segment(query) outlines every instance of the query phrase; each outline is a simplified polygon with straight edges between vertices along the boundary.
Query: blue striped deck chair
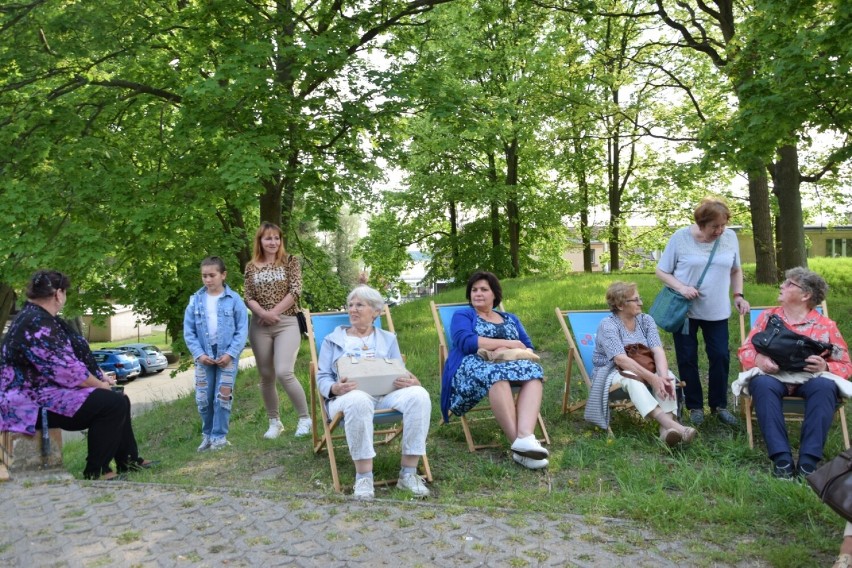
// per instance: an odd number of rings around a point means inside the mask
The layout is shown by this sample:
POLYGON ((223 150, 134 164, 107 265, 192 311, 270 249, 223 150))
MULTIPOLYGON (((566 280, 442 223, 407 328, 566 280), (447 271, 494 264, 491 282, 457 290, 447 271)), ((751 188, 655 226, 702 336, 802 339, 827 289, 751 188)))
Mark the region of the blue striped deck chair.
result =
MULTIPOLYGON (((311 360, 309 367, 313 447, 314 453, 319 453, 325 449, 328 456, 335 491, 340 492, 341 487, 335 454, 335 443, 344 448, 348 455, 348 447, 345 442, 345 433, 336 433, 337 428, 343 423, 344 417, 341 411, 332 417, 329 416, 326 404, 317 387, 318 355, 326 336, 337 327, 341 325, 349 325, 349 312, 333 312, 311 313, 306 310, 306 317, 311 360)), ((375 410, 374 423, 379 427, 374 430, 375 444, 380 445, 388 444, 402 434, 402 414, 394 409, 375 410)), ((383 313, 373 324, 381 330, 383 318, 387 324, 388 331, 395 333, 389 310, 386 305, 383 313)), ((427 455, 421 457, 421 467, 427 481, 433 481, 427 455)), ((375 486, 396 484, 396 476, 392 479, 374 481, 375 486)))
MULTIPOLYGON (((568 358, 562 404, 562 415, 586 407, 587 400, 582 400, 569 407, 571 384, 575 367, 588 391, 591 387, 591 377, 593 373, 592 355, 595 349, 596 334, 601 321, 612 313, 610 310, 562 310, 557 307, 555 312, 568 344, 568 358)), ((614 410, 626 410, 633 409, 634 405, 620 386, 616 385, 609 390, 609 407, 614 410)), ((677 384, 678 416, 680 415, 683 404, 683 383, 679 380, 677 384)))
MULTIPOLYGON (((585 407, 587 400, 582 400, 569 407, 571 385, 575 369, 589 392, 591 386, 591 377, 593 373, 592 357, 595 347, 595 341, 598 327, 603 319, 613 313, 608 310, 562 310, 557 307, 555 312, 568 344, 568 356, 562 404, 562 414, 575 411, 585 407)), ((614 386, 609 392, 610 407, 614 409, 633 408, 632 403, 624 394, 620 386, 614 386)))
MULTIPOLYGON (((441 379, 445 362, 447 360, 452 342, 450 332, 453 315, 460 309, 469 307, 469 303, 437 304, 433 301, 429 301, 438 337, 438 370, 439 384, 442 384, 441 379)), ((497 443, 483 444, 475 444, 469 424, 473 420, 466 415, 459 417, 470 453, 480 449, 501 446, 497 443)), ((549 444, 550 440, 543 418, 539 412, 537 423, 541 432, 540 443, 549 444)), ((466 413, 491 411, 490 404, 485 400, 466 413)), ((505 311, 502 303, 498 310, 505 311)), ((519 389, 513 389, 516 396, 519 389)))
MULTIPOLYGON (((802 422, 804 418, 805 398, 790 396, 783 398, 782 405, 785 421, 802 422)), ((743 392, 740 396, 744 418, 746 422, 747 435, 750 449, 754 449, 754 436, 753 432, 754 424, 753 416, 754 410, 752 398, 743 392)), ((847 425, 845 410, 845 399, 839 399, 836 416, 839 420, 844 441, 845 449, 850 449, 850 440, 847 425)), ((753 328, 758 318, 768 307, 750 307, 748 331, 753 328)), ((744 344, 749 333, 746 328, 744 315, 739 313, 741 344, 744 344)), ((828 316, 827 302, 823 301, 816 309, 823 315, 828 316)))

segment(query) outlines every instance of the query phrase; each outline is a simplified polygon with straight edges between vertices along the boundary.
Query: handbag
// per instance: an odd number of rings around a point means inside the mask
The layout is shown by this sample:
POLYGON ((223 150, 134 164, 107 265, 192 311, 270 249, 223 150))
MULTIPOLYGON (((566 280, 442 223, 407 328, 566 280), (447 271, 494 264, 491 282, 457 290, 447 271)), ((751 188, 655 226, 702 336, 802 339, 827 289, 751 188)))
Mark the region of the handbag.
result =
POLYGON ((772 359, 783 371, 802 371, 807 364, 806 358, 813 355, 823 356, 827 352, 831 352, 833 348, 832 344, 819 341, 797 333, 787 328, 777 314, 771 314, 764 330, 754 334, 751 341, 756 351, 772 359))
POLYGON ((656 324, 661 328, 671 333, 679 332, 684 333, 688 332, 688 323, 687 314, 689 307, 690 301, 679 293, 665 285, 656 297, 649 311, 649 315, 653 318, 656 324))
MULTIPOLYGON (((656 373, 656 366, 652 350, 644 344, 638 343, 624 345, 625 354, 639 364, 639 365, 652 373, 656 373)), ((634 373, 618 367, 619 373, 623 376, 633 379, 640 380, 634 373)))
POLYGON ((357 389, 373 396, 382 396, 394 390, 393 382, 400 377, 407 377, 409 373, 401 359, 348 356, 342 356, 337 361, 337 371, 338 377, 344 377, 348 380, 358 384, 357 389))
MULTIPOLYGON (((689 323, 687 315, 690 301, 679 293, 665 285, 655 298, 653 303, 648 313, 660 328, 671 333, 679 332, 686 335, 689 331, 689 323)), ((720 242, 721 238, 717 238, 703 271, 695 287, 700 288, 720 242)))
POLYGON ((484 360, 488 362, 497 362, 523 360, 540 361, 540 357, 533 352, 525 348, 513 348, 494 351, 479 349, 476 354, 484 360))
POLYGON ((307 323, 305 313, 300 309, 296 314, 299 330, 301 335, 307 337, 308 333, 307 323))
POLYGON ((852 449, 848 449, 823 465, 805 478, 809 484, 823 502, 848 521, 852 523, 852 449))

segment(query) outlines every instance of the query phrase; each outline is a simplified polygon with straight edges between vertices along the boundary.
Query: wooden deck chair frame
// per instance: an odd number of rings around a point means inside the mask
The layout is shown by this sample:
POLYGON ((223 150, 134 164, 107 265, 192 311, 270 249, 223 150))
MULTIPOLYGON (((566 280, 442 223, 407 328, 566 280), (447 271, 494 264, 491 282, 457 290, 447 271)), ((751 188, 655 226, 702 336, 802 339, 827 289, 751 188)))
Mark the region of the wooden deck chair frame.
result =
MULTIPOLYGON (((783 413, 786 421, 795 422, 802 422, 804 418, 804 397, 785 396, 782 402, 783 413)), ((750 395, 743 393, 740 397, 742 403, 747 432, 749 447, 754 448, 753 418, 754 410, 753 402, 750 395)), ((843 437, 845 450, 850 448, 850 440, 847 425, 844 399, 840 399, 836 411, 836 415, 839 420, 843 437)), ((748 330, 750 330, 762 311, 773 306, 766 306, 762 307, 751 307, 748 330)), ((745 343, 747 336, 744 314, 739 314, 741 345, 745 343)), ((823 301, 817 308, 823 315, 828 316, 827 302, 823 301)))
MULTIPOLYGON (((449 336, 449 324, 456 310, 470 305, 466 302, 438 304, 430 300, 430 305, 439 341, 438 348, 438 370, 439 384, 442 384, 443 368, 448 357, 451 340, 449 336), (446 318, 442 318, 441 308, 455 308, 450 312, 445 312, 446 318), (447 326, 443 325, 446 320, 447 326)), ((491 411, 490 404, 485 400, 478 404, 465 415, 459 417, 470 453, 481 449, 501 446, 497 443, 485 444, 476 444, 472 435, 470 424, 474 419, 467 416, 474 412, 491 411)), ((544 444, 550 444, 550 439, 543 418, 539 412, 537 419, 537 424, 541 432, 540 442, 544 444)), ((502 304, 498 307, 500 311, 506 311, 502 304)), ((513 389, 516 397, 519 389, 513 389)))
MULTIPOLYGON (((589 360, 583 359, 582 352, 573 334, 573 326, 569 326, 569 319, 572 314, 586 314, 599 315, 601 320, 611 314, 611 310, 562 310, 556 306, 555 313, 565 336, 568 347, 568 357, 562 403, 562 414, 575 411, 585 407, 588 399, 578 402, 569 408, 571 383, 575 366, 589 392, 591 388, 591 381, 590 372, 592 367, 591 360, 591 351, 588 351, 589 360)), ((610 408, 614 410, 630 409, 634 407, 633 403, 628 398, 620 396, 623 391, 619 384, 610 388, 610 408)))
MULTIPOLYGON (((334 489, 338 492, 342 491, 335 452, 336 445, 345 449, 348 456, 348 447, 345 440, 345 432, 336 433, 344 418, 343 412, 339 412, 330 417, 324 400, 317 387, 318 355, 322 341, 317 345, 315 333, 315 318, 327 318, 335 324, 330 327, 326 326, 322 338, 335 327, 349 323, 348 311, 311 313, 305 310, 311 359, 309 367, 312 426, 313 452, 317 454, 325 450, 329 461, 334 489)), ((375 410, 374 417, 374 445, 386 445, 402 435, 402 414, 394 409, 375 410)), ((380 328, 383 318, 386 323, 388 332, 396 333, 389 310, 386 305, 376 324, 380 328)), ((420 468, 427 481, 431 483, 433 479, 427 455, 423 454, 420 461, 420 468)), ((391 479, 374 481, 374 485, 379 486, 396 484, 397 478, 391 479)))
MULTIPOLYGON (((573 326, 569 326, 568 320, 572 314, 587 314, 599 316, 595 326, 595 334, 601 320, 611 314, 611 310, 562 310, 557 307, 555 312, 568 344, 568 358, 562 404, 562 415, 586 407, 587 400, 580 401, 569 408, 571 381, 575 366, 588 390, 591 390, 591 376, 592 366, 591 355, 594 347, 584 350, 580 348, 573 334, 573 326), (582 357, 585 350, 587 358, 582 357)), ((635 408, 626 393, 622 390, 620 385, 611 386, 609 393, 609 407, 614 410, 627 410, 635 408)), ((680 416, 683 405, 683 391, 684 383, 678 379, 676 386, 678 410, 676 415, 680 416)), ((591 337, 590 345, 594 346, 594 337, 591 337)))

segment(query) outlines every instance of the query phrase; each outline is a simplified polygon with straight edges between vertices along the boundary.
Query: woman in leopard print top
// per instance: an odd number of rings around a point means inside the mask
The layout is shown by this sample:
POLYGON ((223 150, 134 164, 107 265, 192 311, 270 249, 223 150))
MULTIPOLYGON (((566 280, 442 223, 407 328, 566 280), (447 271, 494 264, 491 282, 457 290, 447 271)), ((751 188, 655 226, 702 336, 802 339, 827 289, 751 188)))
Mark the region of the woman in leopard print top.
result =
POLYGON ((261 391, 270 425, 264 437, 268 439, 277 438, 285 428, 280 420, 278 392, 275 383, 278 379, 294 406, 299 418, 295 436, 305 436, 311 432, 311 423, 304 389, 295 377, 294 367, 301 340, 296 314, 298 310, 297 301, 301 293, 302 282, 299 260, 285 251, 282 240, 283 236, 281 229, 272 223, 263 222, 257 231, 254 240, 252 261, 246 266, 244 291, 246 304, 253 314, 249 330, 249 337, 261 378, 261 391))

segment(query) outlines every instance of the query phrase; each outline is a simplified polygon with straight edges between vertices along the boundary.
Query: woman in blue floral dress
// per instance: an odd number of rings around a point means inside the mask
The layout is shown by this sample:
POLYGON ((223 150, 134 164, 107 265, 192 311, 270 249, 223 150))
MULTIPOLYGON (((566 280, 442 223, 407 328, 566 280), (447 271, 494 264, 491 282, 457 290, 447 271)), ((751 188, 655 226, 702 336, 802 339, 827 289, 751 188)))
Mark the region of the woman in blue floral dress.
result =
POLYGON ((544 373, 540 364, 528 359, 497 361, 486 360, 477 353, 481 350, 498 353, 508 349, 522 349, 532 351, 533 345, 516 315, 494 310, 502 302, 502 287, 494 274, 482 271, 473 274, 467 284, 466 296, 471 307, 457 311, 453 317, 451 325, 452 348, 443 372, 441 401, 443 418, 448 421, 450 412, 460 417, 471 409, 484 397, 488 397, 495 417, 511 444, 513 459, 522 466, 532 469, 541 469, 548 465, 548 452, 538 441, 534 432, 542 398, 544 373), (520 387, 516 405, 511 387, 520 387))
POLYGON ((114 459, 119 472, 150 467, 154 463, 140 458, 131 425, 129 398, 110 389, 115 380, 106 380, 98 367, 84 338, 74 331, 57 316, 66 302, 66 292, 70 284, 69 278, 60 272, 40 270, 34 274, 26 290, 28 300, 11 325, 0 350, 0 430, 33 434, 44 425, 74 431, 88 429, 88 454, 84 474, 85 478, 109 480, 119 476, 109 468, 114 459), (47 409, 43 416, 39 409, 47 409))

